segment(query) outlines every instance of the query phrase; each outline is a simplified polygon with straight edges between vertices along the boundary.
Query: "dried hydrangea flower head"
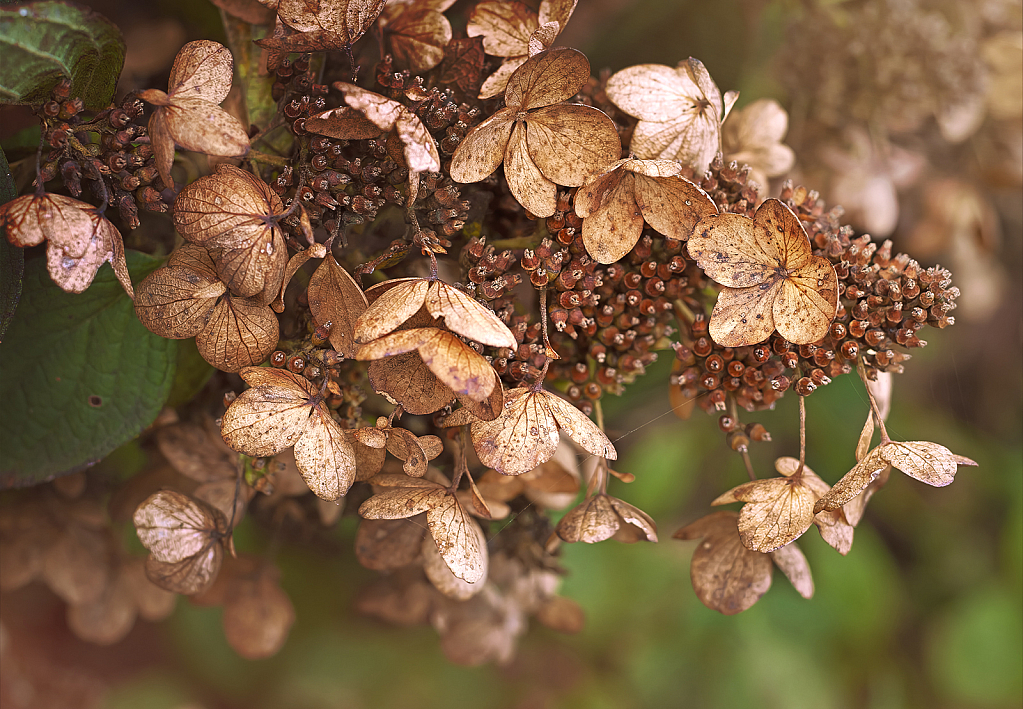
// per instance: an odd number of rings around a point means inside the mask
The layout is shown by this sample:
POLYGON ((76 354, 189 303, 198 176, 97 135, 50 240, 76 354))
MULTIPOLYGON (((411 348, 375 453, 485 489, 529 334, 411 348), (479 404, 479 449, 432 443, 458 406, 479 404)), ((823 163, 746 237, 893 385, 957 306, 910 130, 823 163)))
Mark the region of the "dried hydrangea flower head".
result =
POLYGON ((289 371, 271 368, 249 367, 240 371, 241 376, 251 387, 236 398, 224 414, 221 431, 225 441, 235 450, 248 455, 261 457, 275 455, 284 449, 293 446, 297 467, 313 492, 324 500, 336 500, 346 494, 356 475, 356 459, 352 445, 324 403, 324 396, 306 379, 289 371))
POLYGON ((139 285, 134 309, 139 319, 151 332, 170 339, 186 339, 194 337, 200 354, 208 362, 222 371, 237 372, 243 368, 263 362, 276 346, 279 335, 279 322, 273 311, 260 295, 244 298, 228 292, 226 284, 219 278, 214 262, 205 248, 187 242, 174 251, 166 265, 149 274, 139 285))
POLYGON ((151 581, 164 589, 183 594, 197 594, 209 589, 215 580, 223 559, 224 541, 229 534, 228 521, 220 511, 205 503, 182 493, 171 490, 165 490, 151 495, 134 512, 134 524, 140 540, 151 553, 146 562, 146 574, 151 581))
POLYGON ((486 567, 486 545, 476 531, 477 524, 462 506, 454 492, 444 485, 425 478, 411 478, 404 475, 380 474, 371 479, 371 483, 383 489, 360 506, 359 514, 366 519, 401 519, 425 512, 429 531, 446 565, 455 576, 470 584, 485 581, 486 567))
POLYGON ((722 149, 725 161, 748 165, 750 169, 749 179, 757 183, 759 196, 766 197, 770 178, 781 177, 792 168, 795 162, 795 152, 782 142, 788 129, 788 114, 778 102, 772 99, 759 99, 740 109, 733 110, 724 122, 722 128, 722 149))
POLYGON ((174 206, 174 225, 186 240, 211 251, 218 276, 233 294, 243 297, 261 296, 267 304, 275 300, 280 292, 287 261, 287 251, 279 221, 285 211, 280 198, 261 180, 248 171, 229 165, 221 165, 214 175, 202 177, 188 185, 179 193, 174 206))

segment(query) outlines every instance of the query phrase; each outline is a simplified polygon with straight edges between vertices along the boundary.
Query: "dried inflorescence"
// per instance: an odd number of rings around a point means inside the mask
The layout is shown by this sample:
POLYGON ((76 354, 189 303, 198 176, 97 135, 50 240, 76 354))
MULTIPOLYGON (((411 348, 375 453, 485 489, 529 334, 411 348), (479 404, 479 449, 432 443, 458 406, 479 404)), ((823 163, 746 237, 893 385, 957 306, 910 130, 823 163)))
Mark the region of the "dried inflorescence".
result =
MULTIPOLYGON (((601 398, 621 393, 663 353, 673 356, 672 403, 680 412, 693 403, 722 414, 719 426, 753 473, 749 446, 771 437, 761 424, 740 422, 738 412, 768 409, 790 388, 802 399, 841 374, 859 371, 875 404, 856 452, 859 463, 832 488, 806 465, 806 450, 775 462, 780 477, 752 480, 719 496, 712 504, 744 503, 740 512, 717 512, 678 531, 678 539, 703 539, 691 562, 694 587, 704 604, 729 615, 749 607, 767 590, 777 565, 806 598, 814 591, 807 562, 793 542, 814 525, 837 551, 848 554, 864 506, 893 466, 931 485, 949 484, 958 466, 973 463, 933 443, 894 443, 884 431, 878 382, 900 370, 924 325, 946 327, 958 293, 944 268, 926 269, 840 224, 841 209, 827 210, 817 194, 786 182, 776 200, 767 181, 791 167, 793 152, 781 143, 788 121, 777 103, 758 102, 729 117, 737 94, 720 92, 701 61, 639 66, 594 78, 582 52, 553 45, 576 3, 544 0, 536 12, 518 3, 479 2, 468 12, 468 38, 453 38, 446 0, 337 0, 315 4, 281 0, 266 48, 275 117, 250 135, 218 106, 231 86, 231 53, 214 42, 192 42, 177 56, 167 93, 151 89, 140 95, 158 108, 148 124, 160 187, 172 188, 173 144, 214 155, 245 155, 242 165, 223 164, 172 194, 135 193, 146 204, 173 204, 173 223, 186 242, 139 285, 135 312, 149 329, 168 338, 194 338, 203 358, 248 385, 194 423, 167 424, 155 433, 162 454, 192 482, 149 493, 133 512, 136 530, 151 553, 148 576, 164 588, 223 604, 227 639, 246 658, 272 655, 286 636, 294 614, 271 566, 252 560, 225 561, 234 525, 242 518, 284 520, 306 536, 337 520, 347 494, 360 501, 356 554, 363 566, 389 574, 361 596, 360 609, 397 623, 434 625, 450 658, 467 663, 508 659, 530 615, 561 631, 579 631, 582 612, 557 594, 560 543, 657 541, 656 523, 645 512, 607 492, 608 478, 633 479, 608 467, 618 452, 603 427, 601 398), (374 59, 353 45, 376 21, 386 54, 361 77, 358 63, 374 59), (484 53, 505 61, 486 79, 484 53), (571 507, 554 528, 546 513, 571 507), (882 443, 870 448, 876 420, 882 443)), ((69 248, 43 216, 52 212, 83 223, 104 217, 61 196, 39 194, 4 212, 31 216, 23 241, 69 248)))

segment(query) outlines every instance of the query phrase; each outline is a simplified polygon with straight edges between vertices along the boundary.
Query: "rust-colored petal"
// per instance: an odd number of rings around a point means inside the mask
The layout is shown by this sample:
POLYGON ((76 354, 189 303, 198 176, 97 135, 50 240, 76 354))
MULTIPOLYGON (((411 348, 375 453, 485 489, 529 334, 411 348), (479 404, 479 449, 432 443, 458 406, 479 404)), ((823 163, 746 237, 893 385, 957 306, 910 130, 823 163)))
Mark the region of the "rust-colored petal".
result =
POLYGON ((504 173, 511 193, 522 206, 538 217, 547 217, 553 215, 557 208, 557 188, 555 183, 545 177, 530 157, 527 146, 527 126, 521 122, 516 122, 507 146, 504 164, 504 173))
POLYGON ((231 89, 233 70, 233 58, 228 48, 214 41, 198 40, 185 44, 177 54, 171 69, 168 85, 168 93, 176 98, 182 96, 196 97, 215 104, 221 104, 226 98, 231 89))
POLYGON ((450 165, 451 180, 465 184, 479 182, 493 173, 505 159, 506 150, 515 124, 515 109, 505 108, 498 111, 470 130, 459 144, 454 153, 450 165))
POLYGON ((528 114, 526 118, 526 142, 530 157, 544 176, 557 184, 568 186, 581 186, 588 176, 617 161, 621 155, 621 143, 613 121, 601 111, 591 106, 571 104, 561 104, 542 108, 528 114))
POLYGON ((310 310, 316 322, 322 325, 331 324, 328 331, 330 344, 336 351, 349 358, 355 357, 355 324, 359 317, 368 308, 366 297, 353 278, 329 253, 323 260, 310 279, 308 290, 308 298, 310 310))
POLYGON ((415 314, 424 303, 431 283, 425 279, 399 279, 395 285, 381 294, 355 321, 355 343, 367 343, 391 332, 415 314))
POLYGON ((196 345, 204 359, 218 369, 229 372, 236 372, 245 367, 258 364, 266 360, 278 342, 279 334, 279 321, 269 306, 260 304, 253 299, 225 296, 215 306, 206 325, 196 337, 196 345))
POLYGON ((724 511, 711 514, 677 531, 673 536, 680 540, 704 538, 694 551, 691 563, 691 577, 694 590, 701 601, 707 607, 727 615, 736 614, 752 606, 771 586, 772 561, 770 555, 748 550, 741 542, 736 527, 737 513, 724 511))
POLYGON ((507 2, 498 2, 489 0, 475 5, 467 19, 466 34, 471 37, 482 36, 485 53, 493 56, 508 57, 523 56, 527 54, 529 38, 539 25, 536 12, 521 2, 514 0, 507 2))
POLYGON ((252 367, 242 370, 241 374, 252 387, 241 394, 232 402, 223 416, 221 432, 225 442, 235 450, 253 456, 261 457, 275 455, 284 449, 294 445, 305 431, 312 412, 308 399, 316 394, 304 379, 285 370, 252 367))
POLYGON ((304 432, 294 446, 295 463, 311 491, 323 500, 334 501, 346 494, 356 477, 356 457, 351 444, 341 428, 321 403, 313 408, 304 432))
POLYGON ((467 294, 441 281, 434 281, 426 295, 425 304, 430 314, 436 318, 443 318, 447 327, 457 333, 480 343, 498 347, 513 348, 517 346, 517 342, 505 323, 499 319, 494 312, 467 294))
POLYGON ((575 49, 564 47, 556 47, 530 57, 510 78, 505 93, 506 106, 522 111, 553 105, 569 99, 576 94, 590 76, 589 63, 584 54, 575 49))
POLYGON ((775 323, 772 311, 774 301, 784 282, 776 279, 753 287, 742 289, 725 288, 720 292, 712 314, 709 329, 710 335, 715 342, 726 347, 735 347, 755 344, 767 340, 774 331, 775 323))

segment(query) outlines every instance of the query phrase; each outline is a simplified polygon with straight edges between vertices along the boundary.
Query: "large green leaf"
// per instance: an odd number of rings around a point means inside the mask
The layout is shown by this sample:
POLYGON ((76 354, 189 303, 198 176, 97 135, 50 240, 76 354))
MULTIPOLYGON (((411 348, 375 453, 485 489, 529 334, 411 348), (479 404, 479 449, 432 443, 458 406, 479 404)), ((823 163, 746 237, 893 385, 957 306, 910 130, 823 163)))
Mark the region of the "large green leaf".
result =
MULTIPOLYGON (((34 484, 87 467, 138 434, 154 420, 168 396, 175 373, 178 343, 150 333, 137 320, 131 300, 125 295, 108 264, 103 266, 88 290, 78 295, 62 292, 48 277, 45 260, 39 257, 26 263, 23 293, 17 316, 0 347, 0 482, 2 488, 34 484)), ((161 260, 129 250, 128 266, 136 280, 156 268, 161 260)))
POLYGON ((48 1, 2 6, 0 10, 0 101, 11 103, 37 103, 45 100, 52 88, 63 78, 72 80, 72 96, 81 97, 90 111, 106 108, 112 99, 118 78, 124 62, 125 45, 119 29, 104 17, 88 9, 63 2, 48 1))
MULTIPOLYGON (((9 325, 21 295, 24 261, 23 250, 9 244, 4 234, 0 234, 0 342, 9 325)), ((0 204, 5 204, 16 197, 16 187, 4 151, 0 148, 0 204)))

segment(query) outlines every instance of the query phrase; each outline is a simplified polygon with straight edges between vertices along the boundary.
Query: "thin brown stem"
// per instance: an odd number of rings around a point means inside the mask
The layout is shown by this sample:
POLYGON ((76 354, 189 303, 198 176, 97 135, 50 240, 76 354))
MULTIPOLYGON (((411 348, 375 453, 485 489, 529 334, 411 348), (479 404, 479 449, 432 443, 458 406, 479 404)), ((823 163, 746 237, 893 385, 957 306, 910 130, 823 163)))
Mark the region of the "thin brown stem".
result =
POLYGON ((888 434, 883 420, 880 414, 876 400, 872 393, 868 384, 865 368, 861 359, 857 364, 857 371, 864 384, 874 418, 881 431, 881 439, 879 445, 884 445, 890 443, 891 439, 888 434))
POLYGON ((800 436, 800 448, 799 465, 792 477, 798 477, 802 475, 803 470, 805 463, 806 441, 806 418, 805 397, 801 396, 799 398, 800 422, 799 426, 800 436))
POLYGON ((540 290, 540 302, 541 320, 542 336, 545 348, 545 356, 550 360, 558 360, 560 357, 550 344, 548 333, 548 320, 547 297, 548 288, 545 284, 540 290))
POLYGON ((756 480, 757 477, 754 471, 751 459, 748 451, 748 447, 743 446, 739 448, 739 452, 742 458, 749 477, 751 481, 756 480))

